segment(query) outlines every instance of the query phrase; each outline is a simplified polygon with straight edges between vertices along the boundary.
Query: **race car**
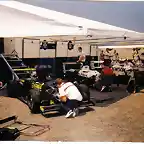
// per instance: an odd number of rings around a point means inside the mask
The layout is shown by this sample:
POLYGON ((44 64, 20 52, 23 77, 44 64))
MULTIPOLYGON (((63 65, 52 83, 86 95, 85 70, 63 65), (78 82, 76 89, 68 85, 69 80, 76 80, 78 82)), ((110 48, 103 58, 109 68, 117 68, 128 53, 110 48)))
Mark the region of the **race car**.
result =
POLYGON ((47 102, 47 105, 50 105, 54 103, 52 100, 52 95, 54 94, 55 88, 55 80, 52 80, 52 79, 46 82, 42 82, 40 81, 36 78, 24 78, 26 79, 21 79, 17 81, 8 82, 7 87, 8 96, 11 97, 17 98, 24 102, 26 104, 27 104, 30 109, 32 113, 36 113, 40 112, 40 106, 44 103, 42 102, 47 102))
MULTIPOLYGON (((50 111, 65 111, 65 107, 62 104, 58 97, 58 91, 57 87, 55 83, 55 79, 51 77, 48 77, 48 79, 42 82, 37 79, 39 78, 30 78, 20 79, 19 81, 15 81, 8 83, 7 88, 8 92, 8 96, 14 97, 19 99, 28 105, 32 113, 37 113, 41 112, 43 114, 50 111)), ((90 104, 95 105, 95 102, 91 100, 89 88, 85 85, 75 82, 75 84, 78 88, 80 91, 83 97, 83 103, 82 101, 83 106, 87 106, 90 104)))
MULTIPOLYGON (((33 68, 29 68, 23 64, 21 60, 20 60, 15 57, 13 58, 7 57, 7 59, 2 55, 1 54, 0 64, 2 64, 3 68, 1 71, 3 74, 3 76, 6 74, 8 75, 4 81, 6 85, 7 93, 9 97, 17 98, 24 102, 26 104, 27 104, 30 109, 32 113, 36 113, 40 112, 44 113, 50 111, 56 110, 60 110, 63 108, 61 103, 57 96, 58 95, 58 91, 55 82, 56 77, 51 74, 51 66, 47 65, 38 65, 37 67, 33 68), (17 62, 17 64, 14 63, 17 62)), ((90 102, 90 96, 89 89, 87 89, 85 85, 83 85, 77 84, 83 96, 83 100, 89 104, 90 102)), ((3 80, 3 77, 0 78, 3 80)))

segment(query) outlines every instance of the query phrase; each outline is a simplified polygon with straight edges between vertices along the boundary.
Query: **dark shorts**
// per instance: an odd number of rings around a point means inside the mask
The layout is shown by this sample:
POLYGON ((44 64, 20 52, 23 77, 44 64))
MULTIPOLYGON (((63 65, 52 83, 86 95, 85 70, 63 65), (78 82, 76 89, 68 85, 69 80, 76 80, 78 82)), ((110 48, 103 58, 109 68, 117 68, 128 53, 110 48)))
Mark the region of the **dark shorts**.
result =
POLYGON ((64 107, 66 110, 67 111, 75 109, 73 108, 78 108, 79 104, 79 101, 77 100, 72 100, 68 99, 64 104, 63 102, 64 107))

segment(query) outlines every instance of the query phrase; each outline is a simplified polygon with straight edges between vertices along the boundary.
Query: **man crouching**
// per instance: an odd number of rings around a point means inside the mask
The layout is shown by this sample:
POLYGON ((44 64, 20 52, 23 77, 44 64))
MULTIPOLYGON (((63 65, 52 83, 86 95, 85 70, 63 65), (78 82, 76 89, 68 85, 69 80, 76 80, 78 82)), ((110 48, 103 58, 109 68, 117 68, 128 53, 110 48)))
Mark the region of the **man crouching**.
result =
POLYGON ((68 111, 65 117, 67 118, 72 117, 74 117, 78 115, 78 110, 79 102, 82 101, 82 96, 80 92, 76 86, 71 82, 65 82, 61 79, 59 77, 56 81, 57 86, 59 91, 59 97, 60 99, 66 106, 68 110, 66 111, 68 111))

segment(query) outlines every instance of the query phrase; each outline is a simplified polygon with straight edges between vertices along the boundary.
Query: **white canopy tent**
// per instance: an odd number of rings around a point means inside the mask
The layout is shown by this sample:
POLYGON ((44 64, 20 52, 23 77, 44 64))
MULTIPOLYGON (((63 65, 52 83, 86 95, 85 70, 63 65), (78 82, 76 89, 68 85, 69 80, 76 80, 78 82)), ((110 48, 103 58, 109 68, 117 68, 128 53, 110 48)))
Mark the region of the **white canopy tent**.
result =
POLYGON ((15 1, 0 1, 0 3, 1 5, 16 9, 21 11, 30 13, 44 18, 50 19, 56 21, 60 23, 67 24, 89 28, 101 30, 113 30, 118 31, 116 30, 122 31, 126 31, 133 32, 135 31, 132 31, 125 29, 110 25, 95 21, 86 19, 84 18, 79 17, 70 15, 69 14, 65 14, 60 12, 58 12, 51 10, 35 6, 15 1))
POLYGON ((77 27, 67 26, 63 25, 54 25, 50 23, 50 24, 35 17, 36 18, 31 18, 30 16, 22 14, 18 11, 15 11, 9 8, 4 7, 0 5, 0 20, 1 18, 0 25, 0 37, 21 37, 38 36, 42 36, 67 35, 83 35, 85 34, 83 28, 82 30, 77 27))
POLYGON ((88 35, 92 36, 94 38, 118 37, 122 37, 126 36, 132 38, 144 38, 143 34, 133 31, 113 26, 95 21, 90 20, 58 12, 26 4, 15 1, 0 1, 0 15, 1 21, 0 25, 1 25, 0 29, 1 33, 0 32, 0 37, 16 37, 37 36, 63 36, 72 35, 78 38, 84 36, 82 37, 86 39, 88 35))
POLYGON ((94 28, 89 28, 87 33, 91 35, 95 35, 96 36, 98 32, 100 37, 100 34, 102 36, 103 35, 107 37, 111 35, 111 37, 118 38, 122 37, 123 39, 125 37, 133 39, 135 38, 136 39, 141 38, 139 39, 144 38, 144 34, 141 33, 128 30, 122 30, 118 28, 117 30, 111 30, 107 29, 103 30, 94 28))

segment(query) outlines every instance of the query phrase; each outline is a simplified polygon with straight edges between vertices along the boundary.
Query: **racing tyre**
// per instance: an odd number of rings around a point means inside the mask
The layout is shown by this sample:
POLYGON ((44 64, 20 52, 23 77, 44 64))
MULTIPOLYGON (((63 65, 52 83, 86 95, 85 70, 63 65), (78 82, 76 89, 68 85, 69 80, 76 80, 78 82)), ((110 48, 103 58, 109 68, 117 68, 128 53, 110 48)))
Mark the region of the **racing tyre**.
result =
POLYGON ((88 86, 84 84, 81 84, 78 86, 81 93, 83 97, 83 101, 88 101, 89 103, 90 99, 90 91, 88 86))
POLYGON ((40 94, 40 91, 36 89, 32 89, 31 91, 30 89, 30 94, 28 100, 28 105, 31 111, 31 113, 35 114, 40 112, 40 102, 39 98, 40 94))

